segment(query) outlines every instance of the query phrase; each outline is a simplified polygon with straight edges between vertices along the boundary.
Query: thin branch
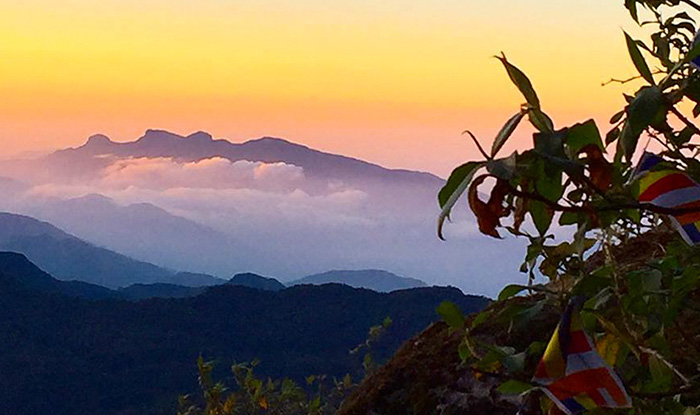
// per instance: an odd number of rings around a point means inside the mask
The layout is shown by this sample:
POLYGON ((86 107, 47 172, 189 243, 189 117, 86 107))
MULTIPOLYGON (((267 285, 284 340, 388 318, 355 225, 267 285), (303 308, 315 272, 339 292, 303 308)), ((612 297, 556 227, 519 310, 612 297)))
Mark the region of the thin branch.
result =
POLYGON ((553 210, 560 212, 581 212, 585 210, 584 208, 577 206, 564 206, 550 200, 538 194, 533 193, 519 190, 512 186, 510 186, 509 192, 514 195, 520 197, 527 199, 536 200, 541 202, 545 204, 553 210))
POLYGON ((601 83, 601 86, 606 86, 612 83, 614 83, 625 84, 633 81, 639 79, 643 78, 642 77, 641 75, 637 75, 626 79, 618 79, 612 78, 609 80, 601 83))
POLYGON ((466 132, 470 136, 476 145, 481 154, 483 155, 485 159, 490 160, 491 160, 491 158, 485 151, 482 147, 477 139, 469 130, 466 130, 462 132, 463 136, 466 132))
POLYGON ((696 3, 692 0, 681 0, 681 1, 697 11, 700 11, 700 5, 696 3))
MULTIPOLYGON (((626 79, 621 79, 611 78, 610 80, 601 83, 601 86, 606 86, 612 83, 626 84, 635 80, 643 78, 641 75, 637 75, 626 79)), ((659 70, 657 70, 652 72, 653 75, 661 74, 666 72, 659 70)))
POLYGON ((693 129, 696 134, 700 134, 700 129, 692 122, 688 119, 679 111, 673 106, 670 106, 670 112, 671 112, 678 118, 687 126, 692 129, 693 129))
POLYGON ((659 214, 663 214, 675 216, 687 213, 693 213, 700 212, 700 206, 694 206, 679 208, 671 208, 659 206, 650 203, 642 202, 633 202, 615 203, 607 206, 603 206, 594 208, 581 206, 564 206, 550 200, 538 194, 519 190, 512 186, 510 186, 509 192, 516 196, 539 201, 545 204, 554 211, 559 212, 571 212, 576 213, 600 211, 610 211, 630 209, 635 209, 659 214))

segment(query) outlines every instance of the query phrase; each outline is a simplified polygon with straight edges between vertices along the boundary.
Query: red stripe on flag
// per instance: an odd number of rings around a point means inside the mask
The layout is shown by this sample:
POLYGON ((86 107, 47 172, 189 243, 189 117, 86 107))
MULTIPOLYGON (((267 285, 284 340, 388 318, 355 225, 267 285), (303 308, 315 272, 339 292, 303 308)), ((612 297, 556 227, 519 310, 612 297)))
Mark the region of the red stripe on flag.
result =
POLYGON ((550 375, 548 374, 546 365, 544 361, 545 360, 541 360, 537 366, 534 377, 536 379, 546 379, 550 378, 550 375))
POLYGON ((586 392, 589 397, 594 401, 597 406, 602 407, 606 406, 607 403, 604 397, 599 391, 598 389, 592 389, 586 392))
POLYGON ((582 330, 579 330, 570 332, 570 341, 568 346, 567 355, 570 354, 583 353, 591 351, 592 349, 585 334, 582 330))
POLYGON ((683 188, 691 187, 696 185, 686 174, 678 172, 680 173, 674 173, 661 178, 649 186, 639 197, 639 201, 644 202, 650 202, 658 196, 671 191, 683 188))
MULTIPOLYGON (((681 225, 684 225, 700 221, 700 212, 689 212, 681 215, 677 215, 676 218, 681 225)), ((681 205, 676 207, 676 209, 693 208, 700 208, 700 201, 696 201, 698 202, 693 202, 681 205)))
POLYGON ((554 396, 561 401, 575 396, 581 393, 601 388, 605 389, 616 403, 621 406, 625 405, 627 402, 625 395, 611 375, 608 368, 590 369, 574 373, 558 380, 554 382, 547 387, 554 396))

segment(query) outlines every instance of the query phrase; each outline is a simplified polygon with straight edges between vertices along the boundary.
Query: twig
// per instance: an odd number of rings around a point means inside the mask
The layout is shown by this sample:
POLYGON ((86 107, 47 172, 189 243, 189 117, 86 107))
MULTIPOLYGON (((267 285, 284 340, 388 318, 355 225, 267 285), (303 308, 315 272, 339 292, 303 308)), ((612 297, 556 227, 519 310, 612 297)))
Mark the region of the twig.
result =
POLYGON ((491 158, 485 151, 482 147, 477 139, 469 130, 466 130, 462 132, 463 136, 466 132, 471 137, 481 154, 483 155, 485 159, 490 160, 491 160, 491 158))
POLYGON ((637 79, 641 79, 643 77, 640 75, 636 75, 638 76, 634 76, 627 79, 619 79, 611 78, 610 80, 601 83, 601 86, 606 86, 612 83, 617 83, 624 84, 628 83, 637 79))
POLYGON ((681 0, 681 1, 697 11, 700 11, 700 5, 691 0, 681 0))
MULTIPOLYGON (((626 84, 635 80, 643 78, 641 75, 637 75, 626 79, 621 79, 611 78, 610 80, 601 83, 601 86, 606 86, 612 83, 626 84)), ((665 73, 664 72, 660 70, 657 70, 651 73, 654 75, 665 73)))
POLYGON ((675 216, 690 213, 700 212, 700 206, 694 206, 678 208, 671 208, 659 206, 650 203, 642 202, 635 202, 615 203, 607 206, 603 206, 594 208, 581 206, 564 206, 550 200, 538 194, 519 190, 511 185, 509 192, 516 196, 539 201, 545 204, 553 210, 559 212, 569 212, 576 213, 600 211, 609 211, 631 209, 635 209, 659 214, 663 214, 675 216))
POLYGON ((700 134, 700 129, 693 123, 688 119, 673 106, 670 106, 670 111, 686 125, 694 130, 696 134, 700 134))

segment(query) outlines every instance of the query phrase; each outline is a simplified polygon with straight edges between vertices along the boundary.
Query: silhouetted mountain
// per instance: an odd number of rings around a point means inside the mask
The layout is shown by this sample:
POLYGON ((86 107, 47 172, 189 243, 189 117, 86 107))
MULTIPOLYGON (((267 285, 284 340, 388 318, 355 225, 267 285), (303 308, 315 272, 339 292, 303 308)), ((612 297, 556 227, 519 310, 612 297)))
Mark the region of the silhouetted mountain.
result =
POLYGON ((113 142, 103 135, 92 136, 83 146, 58 151, 49 156, 47 160, 77 174, 82 171, 106 166, 110 161, 102 156, 109 154, 119 157, 173 157, 178 159, 192 161, 215 157, 222 157, 232 161, 244 160, 271 163, 282 162, 302 167, 306 176, 326 180, 342 180, 351 183, 365 183, 377 181, 393 185, 409 184, 413 185, 420 184, 432 187, 441 186, 443 180, 431 174, 399 169, 387 169, 378 165, 352 158, 323 152, 278 138, 266 137, 241 143, 234 143, 221 139, 213 139, 211 135, 205 132, 197 132, 185 137, 162 130, 149 129, 143 136, 133 142, 121 143, 113 142))
POLYGON ((402 289, 422 287, 428 286, 425 282, 417 279, 401 277, 387 271, 379 270, 336 270, 308 276, 292 282, 288 285, 312 284, 317 285, 331 283, 336 283, 343 284, 358 288, 365 288, 380 292, 389 292, 402 289))
POLYGON ((380 359, 387 358, 405 340, 436 319, 435 308, 442 300, 454 301, 467 313, 484 307, 489 301, 483 297, 467 296, 453 288, 419 288, 386 294, 334 284, 319 286, 298 286, 274 292, 233 285, 211 287, 199 296, 180 299, 157 299, 132 302, 117 300, 89 301, 35 290, 26 280, 48 280, 46 276, 19 254, 2 254, 0 258, 0 395, 0 413, 69 415, 96 413, 110 415, 175 413, 176 396, 198 389, 195 362, 198 356, 216 360, 222 374, 232 363, 260 359, 260 374, 278 377, 287 376, 300 379, 309 374, 343 375, 348 372, 357 374, 361 358, 347 352, 365 340, 369 328, 390 316, 394 322, 373 352, 380 359))
POLYGON ((225 282, 217 278, 201 274, 179 273, 144 262, 138 261, 112 251, 92 245, 62 231, 50 224, 25 216, 6 213, 0 213, 0 250, 18 252, 25 255, 42 269, 62 280, 77 280, 111 288, 122 287, 137 283, 172 283, 191 286, 213 285, 225 282))
POLYGON ((235 275, 229 280, 229 284, 238 285, 270 291, 279 291, 286 288, 286 286, 274 278, 265 277, 251 273, 241 273, 235 275))
POLYGON ((0 289, 7 289, 8 285, 25 290, 35 291, 47 294, 56 294, 71 297, 90 299, 98 299, 117 298, 118 294, 114 291, 104 287, 79 281, 60 281, 55 279, 34 265, 22 254, 7 252, 0 252, 0 269, 5 278, 3 286, 0 289))
POLYGON ((204 292, 208 287, 190 287, 172 284, 157 283, 155 284, 134 284, 124 288, 120 288, 117 292, 121 298, 132 300, 140 300, 156 298, 183 298, 196 296, 204 292))

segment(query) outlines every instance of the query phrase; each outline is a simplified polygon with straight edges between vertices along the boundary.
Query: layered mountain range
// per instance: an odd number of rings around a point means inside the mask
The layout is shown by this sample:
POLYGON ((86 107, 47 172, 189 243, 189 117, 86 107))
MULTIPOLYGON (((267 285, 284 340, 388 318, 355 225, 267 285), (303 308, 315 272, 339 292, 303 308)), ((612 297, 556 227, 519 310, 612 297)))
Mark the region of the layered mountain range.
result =
MULTIPOLYGON (((49 222, 90 243, 163 268, 208 275, 227 280, 232 275, 246 272, 273 276, 284 283, 331 270, 385 270, 409 278, 420 278, 429 284, 456 285, 466 291, 494 295, 505 283, 518 282, 519 242, 510 240, 504 243, 482 239, 467 222, 474 221, 462 206, 455 208, 451 219, 459 224, 447 228, 447 244, 436 239, 434 222, 439 212, 435 197, 444 180, 428 173, 383 168, 376 164, 320 151, 282 139, 268 137, 239 143, 216 139, 204 131, 184 136, 161 130, 150 130, 133 142, 116 142, 103 135, 93 135, 84 145, 58 151, 38 159, 0 161, 0 210, 27 215, 49 222)), ((171 282, 157 277, 146 282, 171 282)))
POLYGON ((86 283, 58 281, 35 266, 24 255, 0 252, 0 361, 0 413, 23 415, 46 413, 61 415, 90 413, 113 414, 174 414, 178 396, 197 390, 196 360, 200 355, 217 362, 217 369, 224 375, 232 363, 260 359, 259 373, 276 377, 288 376, 298 380, 310 374, 341 376, 349 373, 357 377, 361 371, 361 357, 350 354, 350 350, 364 341, 370 327, 390 317, 393 322, 382 341, 373 348, 376 359, 382 360, 391 355, 401 343, 436 319, 435 308, 442 300, 454 301, 465 311, 476 311, 489 303, 484 297, 466 296, 456 289, 431 287, 397 291, 389 294, 334 284, 318 286, 302 285, 277 291, 270 291, 229 284, 202 289, 202 293, 184 298, 153 299, 134 302, 110 297, 111 290, 86 283))

